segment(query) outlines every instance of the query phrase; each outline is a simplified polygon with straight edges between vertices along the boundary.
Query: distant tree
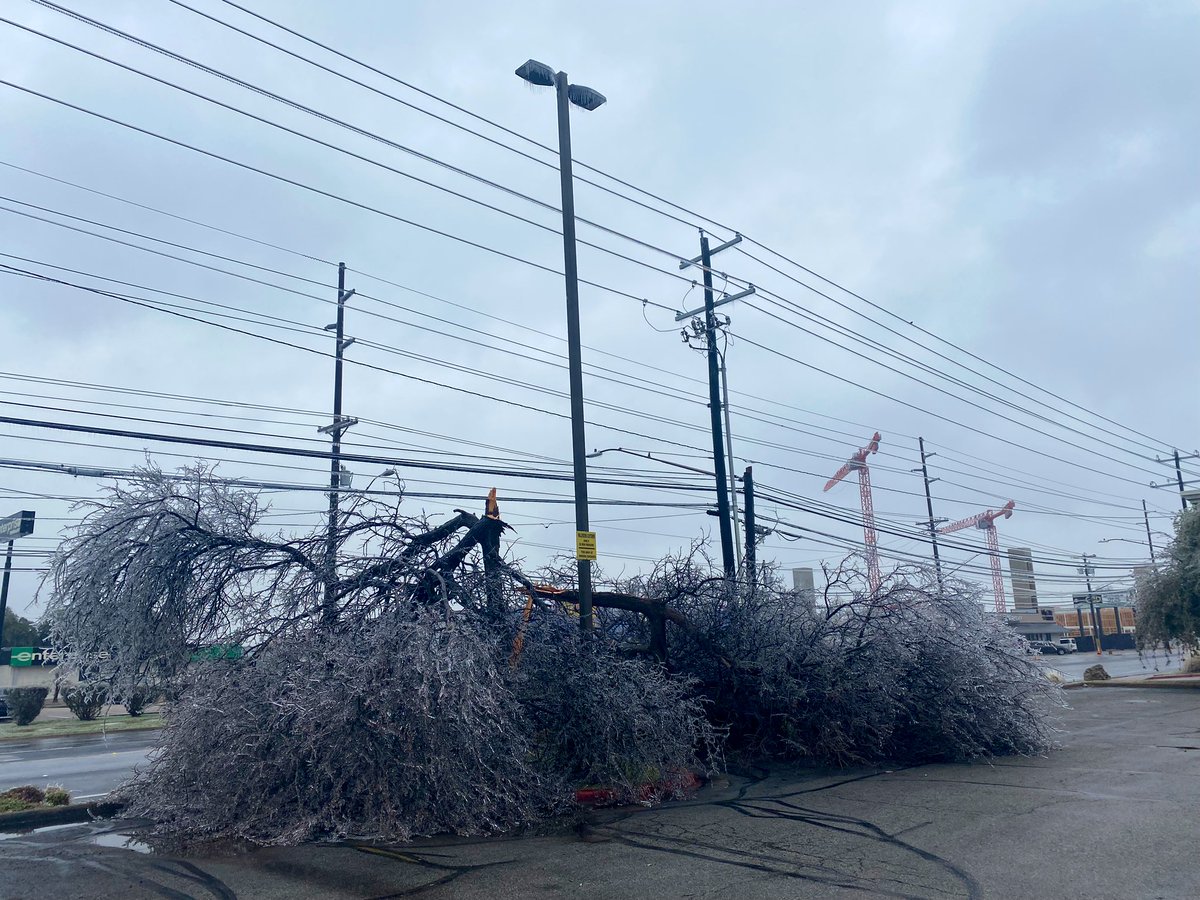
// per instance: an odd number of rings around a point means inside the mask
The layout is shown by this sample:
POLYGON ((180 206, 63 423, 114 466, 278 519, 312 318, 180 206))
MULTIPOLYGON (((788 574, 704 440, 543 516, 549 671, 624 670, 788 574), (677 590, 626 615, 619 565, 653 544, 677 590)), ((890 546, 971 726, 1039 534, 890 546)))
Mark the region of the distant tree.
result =
POLYGON ((1142 576, 1136 586, 1138 644, 1140 649, 1152 649, 1165 642, 1174 641, 1194 651, 1200 651, 1200 510, 1192 508, 1182 513, 1176 522, 1174 539, 1154 570, 1142 576))
POLYGON ((4 618, 4 633, 3 647, 34 647, 43 645, 47 637, 45 630, 39 625, 22 616, 16 614, 11 610, 6 610, 4 618))

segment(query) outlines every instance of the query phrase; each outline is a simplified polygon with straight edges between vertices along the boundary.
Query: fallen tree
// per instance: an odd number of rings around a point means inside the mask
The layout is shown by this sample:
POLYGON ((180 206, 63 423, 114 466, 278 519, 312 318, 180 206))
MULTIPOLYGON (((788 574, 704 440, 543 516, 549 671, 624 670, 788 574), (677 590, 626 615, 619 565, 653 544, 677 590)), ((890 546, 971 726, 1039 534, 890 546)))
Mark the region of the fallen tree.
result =
POLYGON ((170 703, 160 752, 124 792, 133 813, 155 820, 160 837, 181 841, 233 838, 268 844, 349 837, 395 840, 436 832, 476 833, 522 827, 565 809, 579 785, 603 785, 626 799, 678 790, 692 769, 717 767, 726 750, 753 757, 845 763, 886 759, 953 759, 1042 751, 1051 744, 1044 711, 1054 692, 1011 634, 983 613, 978 597, 957 582, 935 592, 920 569, 895 571, 881 592, 869 594, 850 565, 828 572, 824 597, 811 599, 782 589, 768 566, 750 583, 721 578, 697 548, 636 578, 597 587, 595 632, 580 635, 569 571, 526 574, 499 552, 505 524, 492 500, 480 516, 459 509, 440 523, 402 514, 402 506, 358 501, 338 520, 330 557, 325 531, 297 536, 268 530, 260 499, 197 468, 176 476, 148 468, 87 505, 83 522, 52 561, 48 615, 53 640, 66 657, 119 694, 150 681, 167 685, 170 703))

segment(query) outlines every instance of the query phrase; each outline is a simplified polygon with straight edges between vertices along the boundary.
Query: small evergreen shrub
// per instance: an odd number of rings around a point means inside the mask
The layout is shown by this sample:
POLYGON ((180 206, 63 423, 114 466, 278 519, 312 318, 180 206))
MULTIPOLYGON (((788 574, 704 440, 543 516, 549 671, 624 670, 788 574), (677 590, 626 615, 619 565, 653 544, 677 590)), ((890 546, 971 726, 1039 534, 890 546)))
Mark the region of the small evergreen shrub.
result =
POLYGON ((44 802, 44 792, 35 786, 28 785, 13 788, 0 793, 0 798, 16 801, 30 805, 36 805, 44 802))
POLYGON ((62 689, 62 695, 63 702, 80 721, 91 721, 96 719, 108 701, 107 691, 102 686, 82 684, 62 689))
POLYGON ((21 726, 27 726, 35 720, 42 710, 48 691, 47 687, 16 687, 8 690, 5 696, 10 713, 13 717, 16 725, 21 726))
POLYGON ((124 697, 122 704, 131 717, 136 717, 142 715, 147 705, 155 700, 155 694, 151 689, 144 687, 139 687, 131 690, 124 697))

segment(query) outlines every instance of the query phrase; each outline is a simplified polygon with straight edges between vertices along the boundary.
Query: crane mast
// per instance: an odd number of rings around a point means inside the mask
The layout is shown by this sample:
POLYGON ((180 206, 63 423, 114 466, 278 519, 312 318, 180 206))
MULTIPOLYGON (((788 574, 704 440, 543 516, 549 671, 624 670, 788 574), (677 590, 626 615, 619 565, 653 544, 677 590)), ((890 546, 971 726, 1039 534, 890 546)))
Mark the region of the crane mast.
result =
POLYGON ((825 485, 823 490, 828 491, 854 470, 858 473, 860 496, 864 533, 864 545, 869 587, 872 594, 878 594, 881 584, 881 575, 878 557, 877 538, 874 517, 872 491, 867 456, 878 451, 881 436, 880 432, 875 432, 867 446, 860 449, 841 467, 825 485))
POLYGON ((972 527, 985 531, 989 552, 995 602, 995 611, 1002 615, 1006 610, 1006 602, 1002 571, 1000 561, 998 535, 995 523, 998 518, 1011 518, 1015 505, 1014 501, 1010 500, 998 510, 988 510, 937 529, 939 533, 946 534, 972 527))

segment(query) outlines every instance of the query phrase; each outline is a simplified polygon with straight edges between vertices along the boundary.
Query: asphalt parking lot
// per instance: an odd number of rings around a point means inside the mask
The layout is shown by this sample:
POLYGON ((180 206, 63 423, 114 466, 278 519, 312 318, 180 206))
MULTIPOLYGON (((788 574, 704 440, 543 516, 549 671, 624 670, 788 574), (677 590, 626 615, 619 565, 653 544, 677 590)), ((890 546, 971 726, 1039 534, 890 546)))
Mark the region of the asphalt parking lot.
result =
POLYGON ((1073 690, 1061 718, 1063 746, 1045 757, 887 769, 753 771, 716 779, 689 801, 648 809, 599 811, 557 833, 534 837, 479 840, 434 839, 396 847, 336 845, 262 849, 217 857, 163 857, 119 848, 136 829, 114 834, 110 825, 70 827, 0 839, 0 895, 6 898, 121 898, 159 897, 360 900, 412 896, 491 899, 554 897, 625 898, 819 898, 904 897, 927 898, 1193 898, 1200 895, 1200 869, 1194 858, 1200 835, 1194 800, 1200 790, 1200 691, 1130 688, 1073 690))

